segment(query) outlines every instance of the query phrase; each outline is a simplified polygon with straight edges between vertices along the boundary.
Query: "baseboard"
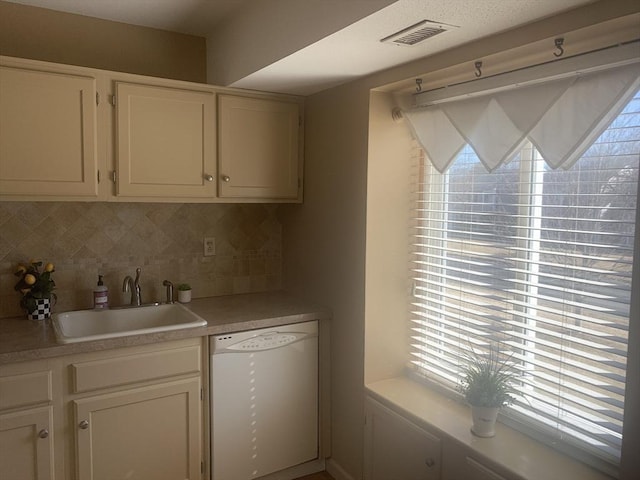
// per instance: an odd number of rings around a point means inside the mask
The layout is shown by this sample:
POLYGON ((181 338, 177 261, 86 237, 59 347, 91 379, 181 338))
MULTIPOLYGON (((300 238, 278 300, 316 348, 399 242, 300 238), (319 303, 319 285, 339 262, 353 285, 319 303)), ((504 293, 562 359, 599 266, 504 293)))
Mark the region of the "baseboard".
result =
POLYGON ((336 480, 355 480, 355 478, 350 475, 338 464, 331 458, 326 460, 326 471, 336 480))
POLYGON ((309 475, 315 473, 321 472, 325 470, 325 461, 322 459, 317 459, 312 461, 297 465, 278 472, 277 472, 261 477, 260 480, 293 480, 303 476, 309 475))

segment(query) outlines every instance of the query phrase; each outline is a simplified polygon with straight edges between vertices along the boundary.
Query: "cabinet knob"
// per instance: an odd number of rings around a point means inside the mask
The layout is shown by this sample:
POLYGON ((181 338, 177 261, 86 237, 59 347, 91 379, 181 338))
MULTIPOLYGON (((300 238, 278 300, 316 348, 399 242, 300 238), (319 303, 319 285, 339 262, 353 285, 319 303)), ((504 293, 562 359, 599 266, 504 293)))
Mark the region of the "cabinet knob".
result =
POLYGON ((425 462, 426 466, 430 468, 434 466, 435 464, 435 462, 433 458, 427 458, 425 462))
POLYGON ((214 179, 215 178, 211 175, 207 174, 205 174, 204 177, 205 180, 209 182, 212 182, 214 179))
POLYGON ((83 429, 88 429, 89 425, 89 422, 86 420, 81 420, 83 421, 79 422, 79 428, 85 430, 83 429))
POLYGON ((48 438, 49 434, 49 433, 48 429, 44 428, 38 432, 38 437, 42 439, 44 439, 48 438))
POLYGON ((227 175, 222 175, 221 179, 225 182, 229 182, 230 181, 230 177, 227 175))

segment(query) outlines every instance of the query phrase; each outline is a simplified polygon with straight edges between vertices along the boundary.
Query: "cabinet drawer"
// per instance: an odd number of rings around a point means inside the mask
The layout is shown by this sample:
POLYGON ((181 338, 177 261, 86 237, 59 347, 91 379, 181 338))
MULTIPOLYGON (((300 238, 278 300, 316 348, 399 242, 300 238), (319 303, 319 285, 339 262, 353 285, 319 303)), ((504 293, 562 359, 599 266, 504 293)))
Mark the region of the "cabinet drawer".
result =
POLYGON ((201 357, 199 345, 182 348, 90 361, 71 364, 72 380, 72 393, 77 393, 139 382, 148 381, 174 376, 201 372, 201 357))
POLYGON ((11 376, 0 377, 0 411, 51 402, 52 400, 52 380, 50 371, 44 371, 11 376))

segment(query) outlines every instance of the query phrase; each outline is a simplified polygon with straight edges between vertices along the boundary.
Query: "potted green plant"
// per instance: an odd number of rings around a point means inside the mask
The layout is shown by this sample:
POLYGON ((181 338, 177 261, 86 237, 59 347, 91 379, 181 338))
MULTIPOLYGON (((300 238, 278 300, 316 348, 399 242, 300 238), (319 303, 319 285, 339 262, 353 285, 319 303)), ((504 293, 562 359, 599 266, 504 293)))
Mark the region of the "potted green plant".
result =
POLYGON ((20 306, 27 311, 28 319, 43 320, 50 317, 51 308, 57 299, 56 295, 53 291, 55 284, 51 276, 55 269, 53 263, 48 263, 42 267, 43 261, 32 261, 27 265, 23 264, 19 264, 14 273, 19 279, 13 288, 22 294, 20 302, 20 306))
POLYGON ((462 377, 460 382, 459 389, 472 410, 473 425, 471 429, 472 433, 480 437, 493 437, 495 433, 495 424, 499 410, 503 406, 511 404, 514 400, 513 394, 517 393, 512 384, 517 374, 513 368, 511 360, 512 356, 503 354, 491 347, 487 353, 479 353, 474 350, 466 355, 468 362, 462 369, 462 377))
POLYGON ((191 300, 191 288, 190 284, 186 283, 182 283, 177 286, 178 294, 178 301, 181 303, 189 303, 191 300))

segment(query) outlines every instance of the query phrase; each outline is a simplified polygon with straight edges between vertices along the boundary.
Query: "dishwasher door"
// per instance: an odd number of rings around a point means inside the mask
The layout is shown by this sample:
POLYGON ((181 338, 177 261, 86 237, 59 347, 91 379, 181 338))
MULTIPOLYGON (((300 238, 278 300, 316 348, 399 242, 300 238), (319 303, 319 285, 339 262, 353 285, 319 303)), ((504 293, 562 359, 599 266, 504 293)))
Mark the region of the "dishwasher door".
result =
POLYGON ((309 322, 210 337, 211 367, 211 418, 212 480, 247 480, 256 478, 316 459, 318 455, 318 321, 309 322))

